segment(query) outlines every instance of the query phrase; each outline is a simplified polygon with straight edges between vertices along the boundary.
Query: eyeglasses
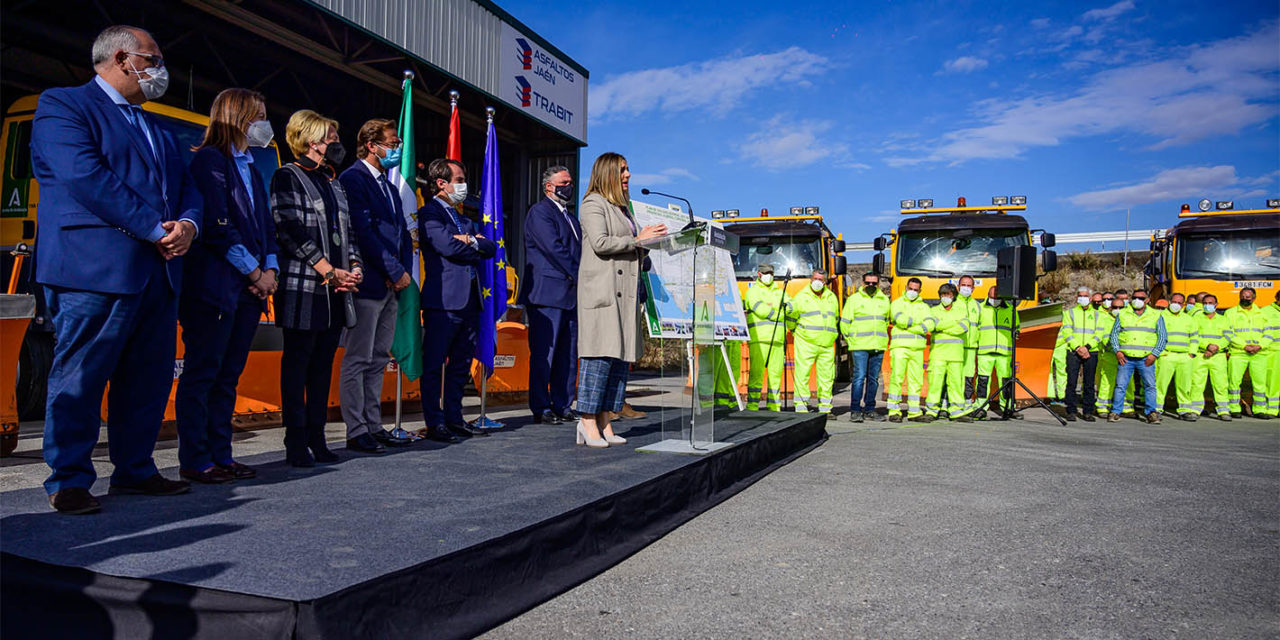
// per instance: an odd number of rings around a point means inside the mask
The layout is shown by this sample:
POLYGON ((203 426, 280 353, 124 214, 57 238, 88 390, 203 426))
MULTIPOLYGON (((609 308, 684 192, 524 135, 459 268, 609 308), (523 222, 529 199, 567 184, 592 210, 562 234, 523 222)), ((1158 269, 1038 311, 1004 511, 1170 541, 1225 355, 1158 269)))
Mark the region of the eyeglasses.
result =
POLYGON ((402 146, 402 142, 398 142, 394 144, 379 143, 374 143, 388 150, 393 150, 398 149, 402 146))
POLYGON ((163 57, 159 55, 149 54, 138 52, 125 52, 129 55, 134 55, 142 58, 151 63, 154 68, 165 68, 165 62, 163 57))

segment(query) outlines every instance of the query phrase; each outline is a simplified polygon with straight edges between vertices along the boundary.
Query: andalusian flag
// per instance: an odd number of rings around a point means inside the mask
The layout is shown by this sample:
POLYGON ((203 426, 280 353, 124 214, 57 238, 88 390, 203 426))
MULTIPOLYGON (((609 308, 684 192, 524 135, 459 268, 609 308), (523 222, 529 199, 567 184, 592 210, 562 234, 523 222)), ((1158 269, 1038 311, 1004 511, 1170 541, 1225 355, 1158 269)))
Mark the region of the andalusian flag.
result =
MULTIPOLYGON (((418 252, 415 250, 410 274, 414 282, 398 293, 398 308, 396 330, 391 352, 400 370, 410 382, 421 376, 422 356, 422 331, 420 317, 420 294, 419 285, 421 272, 418 252)), ((406 72, 402 87, 403 91, 402 105, 400 114, 398 136, 401 140, 402 157, 400 166, 388 170, 387 181, 396 188, 402 201, 402 213, 407 227, 416 244, 418 199, 415 188, 416 182, 416 162, 413 129, 412 72, 406 72)))
POLYGON ((492 375, 496 350, 496 324, 506 312, 507 300, 506 254, 503 227, 502 201, 500 189, 498 150, 495 128, 490 115, 488 126, 481 185, 481 205, 482 235, 496 242, 497 250, 494 258, 485 261, 479 268, 479 275, 482 291, 482 311, 475 357, 485 369, 485 377, 492 375))

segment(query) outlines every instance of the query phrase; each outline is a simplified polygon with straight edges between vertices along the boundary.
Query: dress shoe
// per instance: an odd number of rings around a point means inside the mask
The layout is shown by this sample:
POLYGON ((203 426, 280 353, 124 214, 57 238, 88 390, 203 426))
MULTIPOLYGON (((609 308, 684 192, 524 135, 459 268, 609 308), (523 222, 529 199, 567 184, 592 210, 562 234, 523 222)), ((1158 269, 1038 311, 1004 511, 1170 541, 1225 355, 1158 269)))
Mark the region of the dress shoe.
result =
POLYGON ((291 466, 299 468, 307 468, 314 467, 316 462, 309 450, 304 448, 296 452, 290 452, 286 454, 286 460, 291 466))
POLYGON ((548 409, 534 415, 534 424, 549 424, 551 425, 562 424, 562 420, 559 415, 548 409))
POLYGON ((580 415, 575 410, 566 408, 562 411, 555 413, 560 419, 562 423, 572 423, 576 422, 580 419, 580 415))
POLYGON ((372 433, 372 437, 378 442, 387 446, 409 446, 412 442, 412 438, 398 436, 384 429, 377 429, 372 433))
POLYGON ((624 402, 624 404, 619 414, 622 418, 629 419, 639 419, 647 417, 647 413, 636 409, 627 403, 624 402))
POLYGON ((214 465, 202 471, 184 470, 179 471, 180 477, 187 480, 203 484, 222 484, 232 482, 235 478, 234 474, 216 465, 214 465))
POLYGON ((233 461, 228 464, 218 464, 219 467, 231 473, 235 479, 248 479, 256 477, 257 473, 253 468, 238 462, 233 461))
POLYGON ((587 437, 583 422, 578 422, 576 429, 576 444, 581 445, 585 445, 590 448, 608 448, 609 442, 605 439, 593 439, 587 437))
POLYGON ((359 435, 355 438, 347 440, 346 445, 348 450, 365 453, 378 454, 385 454, 387 449, 371 435, 367 433, 359 435))
POLYGON ((426 439, 447 444, 455 444, 461 442, 461 439, 456 436, 443 426, 433 426, 424 429, 418 433, 426 439))
POLYGON ((92 495, 88 489, 80 488, 68 488, 51 494, 48 498, 51 507, 59 513, 69 515, 81 515, 95 513, 101 510, 100 502, 92 495))
POLYGON ((108 491, 109 495, 135 495, 168 496, 186 493, 190 491, 190 484, 185 481, 170 480, 157 473, 151 477, 136 483, 126 484, 117 484, 113 482, 110 486, 108 491))
POLYGON ((317 463, 332 463, 340 461, 340 457, 326 446, 318 448, 312 447, 311 451, 314 458, 317 463))
POLYGON ((487 431, 471 425, 471 424, 463 422, 464 423, 450 423, 445 426, 456 435, 463 437, 487 437, 491 434, 487 431))

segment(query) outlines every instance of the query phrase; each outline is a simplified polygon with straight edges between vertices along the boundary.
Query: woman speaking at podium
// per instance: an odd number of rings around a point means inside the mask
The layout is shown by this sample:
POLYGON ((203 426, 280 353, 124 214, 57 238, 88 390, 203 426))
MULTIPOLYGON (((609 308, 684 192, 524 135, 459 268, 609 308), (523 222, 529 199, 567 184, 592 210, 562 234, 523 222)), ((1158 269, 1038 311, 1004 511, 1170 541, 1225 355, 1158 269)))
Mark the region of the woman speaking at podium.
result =
POLYGON ((646 250, 637 243, 665 235, 666 225, 638 226, 630 211, 629 184, 630 172, 626 159, 618 153, 606 152, 595 160, 579 215, 582 231, 582 253, 578 276, 577 301, 579 329, 579 370, 576 408, 581 416, 576 435, 577 442, 596 449, 626 442, 612 431, 609 413, 622 410, 629 367, 644 352, 640 303, 647 297, 639 275, 646 250))

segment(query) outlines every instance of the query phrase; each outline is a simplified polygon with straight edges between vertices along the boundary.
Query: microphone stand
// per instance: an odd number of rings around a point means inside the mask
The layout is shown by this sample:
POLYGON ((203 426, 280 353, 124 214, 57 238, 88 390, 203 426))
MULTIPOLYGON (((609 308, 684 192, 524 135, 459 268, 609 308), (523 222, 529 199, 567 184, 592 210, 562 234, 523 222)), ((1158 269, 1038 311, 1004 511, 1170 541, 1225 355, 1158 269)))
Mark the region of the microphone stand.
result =
POLYGON ((702 223, 695 222, 691 203, 685 198, 661 192, 652 191, 644 187, 640 192, 645 195, 658 195, 681 201, 686 204, 688 216, 688 222, 682 231, 702 226, 702 223))

